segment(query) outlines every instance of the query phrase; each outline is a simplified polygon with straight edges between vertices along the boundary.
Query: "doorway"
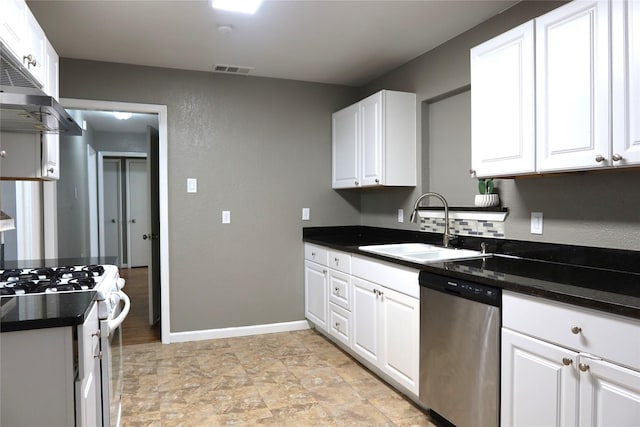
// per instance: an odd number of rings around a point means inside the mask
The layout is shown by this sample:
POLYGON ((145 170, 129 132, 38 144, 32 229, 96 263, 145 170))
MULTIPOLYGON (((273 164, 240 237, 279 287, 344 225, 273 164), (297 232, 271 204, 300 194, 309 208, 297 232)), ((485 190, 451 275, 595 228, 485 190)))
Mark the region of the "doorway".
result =
POLYGON ((132 268, 141 267, 149 267, 151 260, 152 234, 151 225, 151 218, 158 214, 150 211, 150 185, 148 174, 148 164, 146 153, 121 153, 99 152, 98 185, 99 205, 103 208, 99 210, 100 224, 99 230, 100 254, 111 258, 116 257, 120 267, 132 268))
MULTIPOLYGON (((156 218, 158 230, 154 232, 146 233, 154 235, 152 246, 157 247, 157 259, 151 258, 148 269, 149 311, 149 320, 159 320, 162 343, 170 343, 169 291, 168 238, 168 206, 167 153, 167 106, 148 104, 137 104, 118 102, 71 99, 61 99, 61 104, 68 109, 108 112, 128 112, 144 114, 153 114, 157 116, 157 130, 150 131, 148 128, 146 132, 149 141, 156 140, 153 149, 149 150, 148 165, 156 164, 155 172, 147 175, 153 177, 147 181, 150 188, 147 191, 156 197, 158 201, 154 206, 153 200, 149 205, 156 214, 150 216, 156 218)), ((140 165, 134 165, 133 169, 139 168, 140 165)), ((116 146, 117 150, 124 147, 116 146)), ((98 157, 102 154, 98 150, 98 157)), ((103 224, 102 220, 97 223, 103 224)), ((140 301, 138 306, 144 302, 140 301)))

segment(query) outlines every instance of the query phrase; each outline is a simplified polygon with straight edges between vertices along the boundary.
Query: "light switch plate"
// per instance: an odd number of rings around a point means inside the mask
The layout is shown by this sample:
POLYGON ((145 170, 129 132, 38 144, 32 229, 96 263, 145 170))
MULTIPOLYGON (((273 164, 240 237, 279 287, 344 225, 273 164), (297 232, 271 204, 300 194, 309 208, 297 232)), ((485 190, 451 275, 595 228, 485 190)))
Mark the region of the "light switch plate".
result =
POLYGON ((531 234, 543 234, 543 213, 541 212, 531 212, 531 234))
POLYGON ((306 221, 310 220, 310 209, 308 208, 302 208, 302 220, 306 221))
POLYGON ((230 211, 222 211, 222 223, 225 224, 230 224, 231 222, 231 216, 230 211))
POLYGON ((404 213, 403 209, 398 209, 398 221, 399 223, 403 223, 404 221, 404 213))
POLYGON ((197 193, 197 179, 195 178, 188 178, 187 181, 187 192, 190 193, 197 193))

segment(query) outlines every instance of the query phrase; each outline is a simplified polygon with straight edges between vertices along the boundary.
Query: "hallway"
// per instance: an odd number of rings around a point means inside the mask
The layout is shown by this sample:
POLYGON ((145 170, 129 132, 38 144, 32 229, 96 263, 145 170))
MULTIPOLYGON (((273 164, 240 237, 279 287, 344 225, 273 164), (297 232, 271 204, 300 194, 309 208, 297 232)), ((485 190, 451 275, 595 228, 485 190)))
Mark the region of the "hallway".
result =
POLYGON ((129 345, 160 342, 160 329, 159 324, 152 326, 149 325, 148 282, 148 267, 138 267, 136 268, 120 268, 120 275, 126 282, 124 290, 131 300, 131 309, 126 319, 123 324, 123 345, 129 345))

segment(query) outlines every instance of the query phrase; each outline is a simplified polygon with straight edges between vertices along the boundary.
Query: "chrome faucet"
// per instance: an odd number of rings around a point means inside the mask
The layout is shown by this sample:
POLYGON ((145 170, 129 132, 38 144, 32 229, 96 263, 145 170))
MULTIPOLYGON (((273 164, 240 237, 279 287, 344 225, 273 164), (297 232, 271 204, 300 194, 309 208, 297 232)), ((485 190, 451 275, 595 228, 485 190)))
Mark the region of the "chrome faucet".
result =
POLYGON ((414 204, 413 210, 410 216, 410 222, 415 223, 420 202, 424 199, 428 197, 433 196, 439 199, 442 203, 444 207, 444 219, 445 221, 443 239, 443 247, 450 247, 450 239, 457 237, 451 234, 450 235, 449 223, 448 204, 445 198, 441 194, 433 192, 427 192, 418 197, 414 204))

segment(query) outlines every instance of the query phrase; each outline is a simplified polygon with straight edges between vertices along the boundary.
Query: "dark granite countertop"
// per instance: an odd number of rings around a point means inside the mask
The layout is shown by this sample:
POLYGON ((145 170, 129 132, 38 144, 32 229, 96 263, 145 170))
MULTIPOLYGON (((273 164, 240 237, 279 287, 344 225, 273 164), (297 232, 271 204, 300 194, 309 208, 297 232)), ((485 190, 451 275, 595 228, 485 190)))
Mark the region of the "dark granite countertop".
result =
POLYGON ((640 319, 640 252, 600 248, 461 236, 456 243, 457 247, 479 250, 481 241, 487 243, 489 252, 498 255, 484 259, 464 260, 426 264, 418 264, 360 251, 358 247, 363 245, 408 242, 419 242, 437 244, 442 244, 442 234, 361 226, 346 226, 342 227, 312 227, 303 229, 303 241, 379 259, 434 273, 494 286, 508 290, 640 319))
POLYGON ((56 327, 75 326, 83 323, 96 295, 96 291, 86 291, 82 292, 66 292, 32 295, 6 296, 0 297, 0 331, 5 332, 56 327))

